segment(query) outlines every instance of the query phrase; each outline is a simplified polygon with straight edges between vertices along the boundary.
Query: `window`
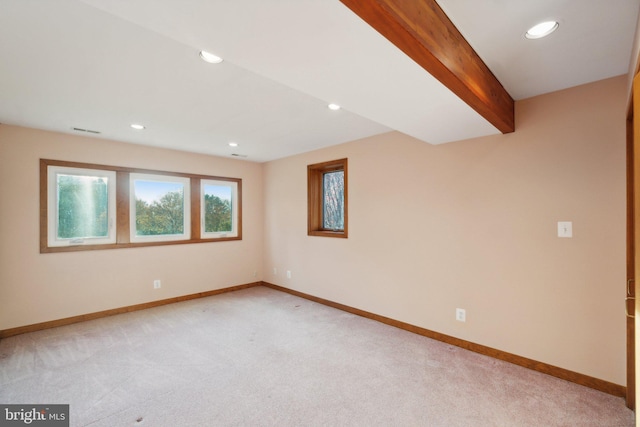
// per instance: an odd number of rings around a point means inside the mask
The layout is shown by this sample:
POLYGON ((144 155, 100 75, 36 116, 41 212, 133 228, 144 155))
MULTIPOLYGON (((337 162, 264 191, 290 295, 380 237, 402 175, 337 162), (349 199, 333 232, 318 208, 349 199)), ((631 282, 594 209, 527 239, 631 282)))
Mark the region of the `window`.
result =
POLYGON ((242 239, 242 179, 100 165, 40 159, 40 253, 123 248, 145 246, 211 242, 242 239))
POLYGON ((308 235, 319 236, 348 238, 347 228, 348 221, 347 208, 348 204, 347 177, 347 158, 333 161, 310 165, 308 167, 308 235))
POLYGON ((130 174, 130 226, 130 242, 166 241, 171 240, 186 240, 191 238, 190 225, 190 178, 161 175, 141 174, 130 174))
POLYGON ((48 194, 47 207, 49 211, 47 241, 48 245, 53 247, 75 245, 115 243, 115 217, 116 211, 115 172, 103 170, 49 166, 47 171, 48 185, 48 194))
POLYGON ((239 215, 234 214, 238 211, 238 183, 233 181, 211 180, 203 180, 201 182, 201 238, 205 239, 210 238, 217 238, 236 237, 238 234, 238 221, 239 215))

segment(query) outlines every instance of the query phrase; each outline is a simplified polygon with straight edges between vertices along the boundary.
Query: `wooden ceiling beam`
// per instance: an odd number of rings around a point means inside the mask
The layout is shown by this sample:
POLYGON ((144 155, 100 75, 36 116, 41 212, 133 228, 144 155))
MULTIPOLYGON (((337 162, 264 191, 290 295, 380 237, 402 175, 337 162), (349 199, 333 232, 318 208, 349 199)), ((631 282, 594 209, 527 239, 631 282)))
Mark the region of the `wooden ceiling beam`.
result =
POLYGON ((514 101, 501 84, 439 6, 435 0, 339 0, 345 5, 443 84, 504 134, 515 131, 514 108, 514 101))

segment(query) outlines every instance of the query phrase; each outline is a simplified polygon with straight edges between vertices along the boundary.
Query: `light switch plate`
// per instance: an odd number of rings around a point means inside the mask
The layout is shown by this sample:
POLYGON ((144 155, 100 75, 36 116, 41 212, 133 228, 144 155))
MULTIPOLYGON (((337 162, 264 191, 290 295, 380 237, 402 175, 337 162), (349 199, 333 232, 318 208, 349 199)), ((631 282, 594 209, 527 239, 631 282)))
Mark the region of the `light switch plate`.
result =
POLYGON ((558 222, 558 237, 567 238, 571 238, 572 236, 572 222, 570 221, 562 221, 558 222))

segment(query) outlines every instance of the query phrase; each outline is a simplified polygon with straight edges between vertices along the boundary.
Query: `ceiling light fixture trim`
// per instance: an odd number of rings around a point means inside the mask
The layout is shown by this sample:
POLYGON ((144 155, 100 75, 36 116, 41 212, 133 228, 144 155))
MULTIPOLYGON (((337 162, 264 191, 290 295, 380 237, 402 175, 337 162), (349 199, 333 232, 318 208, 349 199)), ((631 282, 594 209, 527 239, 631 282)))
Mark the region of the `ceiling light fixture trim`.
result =
POLYGON ((132 126, 130 127, 136 130, 144 130, 145 128, 145 126, 143 125, 134 123, 134 124, 129 125, 132 126))
POLYGON ((333 103, 329 103, 331 104, 328 104, 328 108, 332 110, 336 111, 341 109, 341 106, 337 104, 333 103))
POLYGON ((216 64, 223 62, 223 58, 209 52, 202 50, 199 54, 202 60, 209 63, 216 64))
POLYGON ((558 29, 559 25, 558 21, 553 20, 551 21, 545 21, 537 24, 530 28, 525 34, 525 38, 530 39, 539 39, 545 37, 549 35, 558 29))

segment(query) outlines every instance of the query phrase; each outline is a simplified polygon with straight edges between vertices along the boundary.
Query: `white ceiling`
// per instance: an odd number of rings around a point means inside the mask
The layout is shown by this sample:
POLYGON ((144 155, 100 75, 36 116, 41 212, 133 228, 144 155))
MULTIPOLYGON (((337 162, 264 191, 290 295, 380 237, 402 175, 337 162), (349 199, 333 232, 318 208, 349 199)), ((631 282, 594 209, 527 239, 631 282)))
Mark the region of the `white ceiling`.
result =
MULTIPOLYGON (((499 133, 496 129, 337 0, 0 0, 0 122, 76 134, 74 127, 102 132, 95 137, 224 156, 245 155, 247 160, 262 162, 394 130, 434 144, 499 133), (198 53, 202 48, 226 58, 222 64, 209 64, 199 60, 198 53), (128 126, 133 122, 145 124, 146 130, 136 131, 128 126), (325 107, 331 101, 344 107, 334 112, 325 107), (228 147, 230 140, 239 143, 239 148, 228 147)), ((627 73, 640 0, 439 0, 440 5, 512 96, 519 99, 627 73), (560 29, 546 39, 531 41, 522 36, 528 26, 549 18, 559 19, 560 29)))
POLYGON ((441 7, 514 99, 518 100, 623 74, 628 71, 639 8, 640 0, 437 0, 441 7), (560 23, 559 29, 547 38, 530 41, 523 36, 526 30, 538 22, 554 20, 560 23))

